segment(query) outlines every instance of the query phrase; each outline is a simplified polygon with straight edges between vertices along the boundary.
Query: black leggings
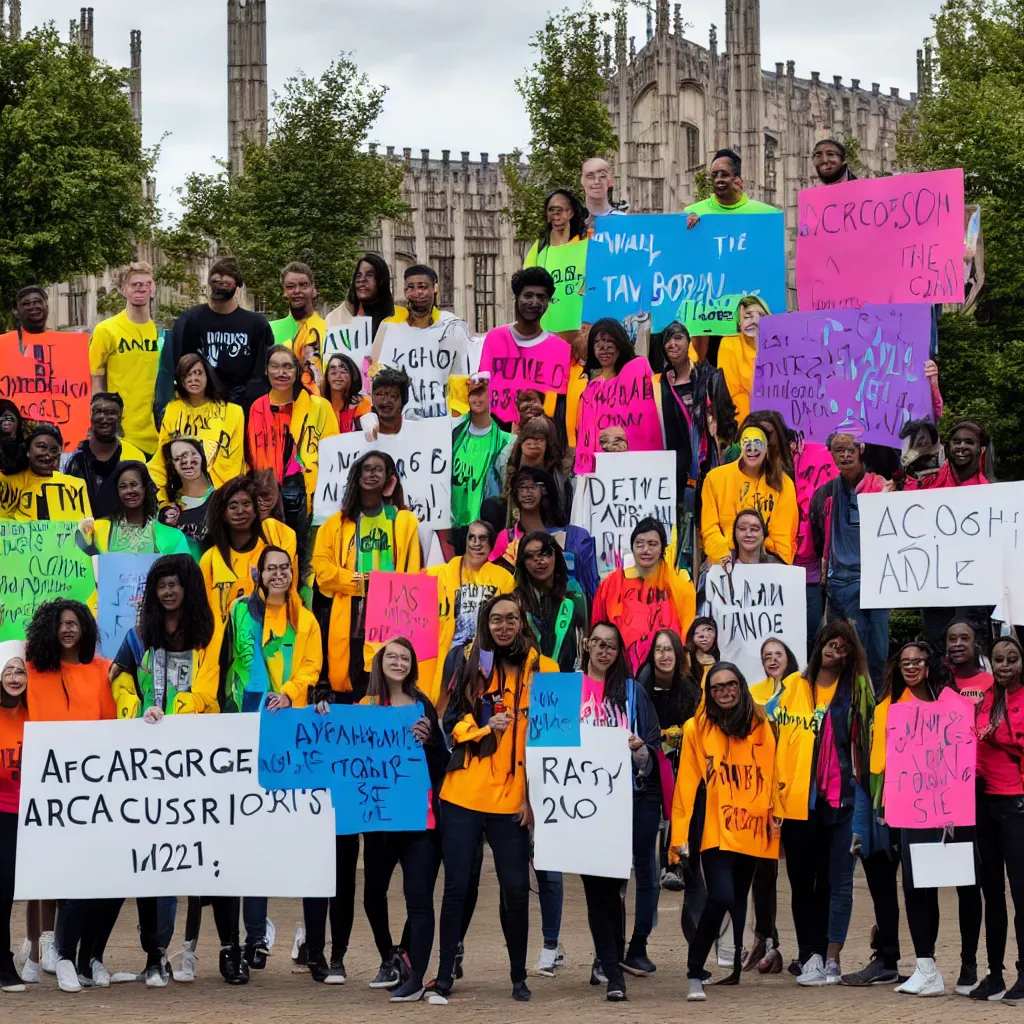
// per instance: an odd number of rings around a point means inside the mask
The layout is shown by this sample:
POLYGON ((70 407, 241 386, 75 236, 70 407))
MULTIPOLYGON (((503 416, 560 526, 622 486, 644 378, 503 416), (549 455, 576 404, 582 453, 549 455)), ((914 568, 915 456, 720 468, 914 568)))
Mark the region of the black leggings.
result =
MULTIPOLYGON (((861 861, 873 905, 875 921, 878 930, 875 946, 879 958, 887 969, 897 970, 901 954, 899 940, 899 910, 897 876, 900 865, 899 853, 881 849, 861 861)), ((893 831, 892 835, 898 839, 899 831, 893 831)))
POLYGON ((75 963, 78 973, 87 977, 91 976, 91 961, 95 959, 102 962, 107 943, 115 925, 124 898, 105 898, 101 899, 75 899, 59 901, 55 929, 55 941, 58 957, 75 963))
POLYGON ((701 859, 707 890, 706 901, 693 939, 689 944, 687 963, 687 978, 702 979, 706 960, 720 932, 723 919, 727 913, 731 915, 736 949, 736 967, 740 964, 748 896, 758 860, 750 856, 714 847, 701 851, 701 859))
POLYGON ((11 948, 11 940, 10 925, 14 899, 18 817, 16 813, 0 813, 0 957, 4 956, 11 948))
POLYGON ((620 964, 625 954, 625 880, 585 875, 580 877, 585 891, 589 925, 597 958, 610 982, 622 981, 622 974, 620 964))
POLYGON ((354 918, 355 882, 359 848, 359 835, 336 835, 336 871, 335 894, 332 898, 319 897, 303 899, 303 909, 306 932, 307 956, 311 962, 324 953, 326 942, 326 923, 329 915, 331 924, 332 959, 343 959, 347 951, 354 918))
POLYGON ((977 835, 982 871, 982 885, 984 894, 986 942, 990 974, 1002 974, 1008 926, 1005 888, 1007 876, 1014 907, 1014 926, 1017 948, 1016 969, 1021 972, 1021 951, 1024 946, 1024 857, 1021 852, 1024 848, 1024 796, 992 796, 979 793, 977 811, 977 835))
POLYGON ((186 922, 185 940, 194 943, 198 942, 200 930, 203 905, 211 905, 220 945, 233 947, 240 945, 239 920, 242 897, 189 897, 186 922))
POLYGON ((754 916, 754 930, 756 937, 766 942, 770 939, 774 949, 779 949, 779 938, 777 928, 777 893, 778 859, 759 858, 755 867, 752 884, 754 916))

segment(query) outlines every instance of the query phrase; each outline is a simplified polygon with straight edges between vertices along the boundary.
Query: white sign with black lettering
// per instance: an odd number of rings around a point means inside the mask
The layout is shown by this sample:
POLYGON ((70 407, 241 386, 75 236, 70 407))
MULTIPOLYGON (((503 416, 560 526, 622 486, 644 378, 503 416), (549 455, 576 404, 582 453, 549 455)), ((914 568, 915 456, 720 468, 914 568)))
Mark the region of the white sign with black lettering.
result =
POLYGON ((357 368, 362 369, 362 358, 370 354, 373 345, 372 322, 371 317, 355 317, 347 324, 328 329, 323 345, 322 361, 325 368, 330 356, 337 353, 348 355, 356 364, 357 368))
POLYGON ((24 734, 15 893, 17 899, 111 898, 197 894, 223 896, 259 895, 280 897, 333 896, 335 873, 335 816, 328 790, 266 792, 258 783, 258 714, 166 716, 159 724, 131 721, 27 723, 24 734), (294 870, 297 851, 301 851, 301 871, 294 870))
MULTIPOLYGON (((862 608, 911 608, 997 605, 1004 597, 1004 552, 1018 547, 1018 529, 1024 525, 1024 481, 931 490, 860 495, 859 500, 861 552, 861 578, 860 603, 862 608)), ((1013 595, 1015 581, 1009 580, 1008 592, 1013 595)))
POLYGON ((653 451, 649 452, 601 453, 595 454, 595 472, 579 478, 573 503, 571 522, 588 530, 594 538, 599 573, 604 577, 631 556, 630 537, 633 529, 641 519, 651 516, 663 523, 670 539, 676 519, 677 490, 676 483, 676 451, 653 451))
POLYGON ((445 318, 426 328, 416 328, 406 323, 387 323, 377 362, 382 365, 403 368, 412 380, 409 400, 404 409, 404 415, 411 420, 448 417, 447 398, 449 376, 453 374, 466 375, 469 371, 469 338, 465 323, 455 318, 445 318))
POLYGON ((534 864, 537 869, 614 878, 629 878, 632 865, 632 833, 633 795, 631 756, 626 728, 604 728, 581 724, 579 747, 526 746, 530 802, 534 818, 534 864))
POLYGON ((709 614, 718 623, 718 642, 722 660, 736 664, 751 685, 765 677, 760 655, 761 645, 769 638, 779 639, 792 650, 800 664, 804 663, 807 647, 806 573, 805 568, 777 563, 747 564, 736 563, 729 574, 721 565, 711 566, 706 577, 705 594, 709 614))
POLYGON ((370 450, 379 450, 391 455, 396 464, 403 488, 406 507, 415 513, 420 522, 433 530, 443 530, 451 527, 451 505, 452 419, 436 419, 404 423, 401 431, 394 435, 380 434, 376 441, 368 442, 362 432, 345 433, 320 441, 318 481, 314 499, 314 525, 321 525, 341 508, 350 467, 359 456, 370 450))

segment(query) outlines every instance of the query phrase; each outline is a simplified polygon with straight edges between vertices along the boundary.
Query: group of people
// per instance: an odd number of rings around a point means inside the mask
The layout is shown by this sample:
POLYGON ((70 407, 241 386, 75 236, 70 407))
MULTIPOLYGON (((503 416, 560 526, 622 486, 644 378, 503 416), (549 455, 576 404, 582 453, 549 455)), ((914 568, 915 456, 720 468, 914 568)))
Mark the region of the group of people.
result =
MULTIPOLYGON (((426 831, 337 836, 335 896, 303 900, 304 936, 295 956, 316 983, 344 983, 361 845, 365 909, 382 962, 371 984, 397 1001, 447 1002, 462 975, 486 840, 495 859, 513 999, 527 1001, 532 812, 525 768, 531 685, 538 672, 582 673, 581 724, 627 729, 632 762, 635 911, 627 943, 624 881, 583 875, 594 956, 590 980, 613 1002, 627 999, 625 977, 655 972, 648 950, 661 887, 682 889, 690 1000, 702 1000, 713 946, 733 985, 745 970, 782 973, 777 894, 779 851, 785 854, 798 947, 787 968, 802 986, 896 984, 903 993, 927 996, 945 991, 934 953, 939 924, 936 889, 915 888, 908 848, 931 837, 884 824, 885 718, 892 703, 931 702, 950 687, 976 705, 979 796, 976 828, 955 830, 976 849, 977 884, 959 889, 962 950, 956 992, 978 999, 1019 999, 1021 981, 1003 981, 1007 922, 1004 870, 1015 902, 1024 882, 1013 834, 1024 840, 1022 648, 984 609, 923 609, 923 637, 892 651, 887 611, 860 609, 859 495, 884 490, 984 485, 994 480, 992 444, 982 424, 965 419, 939 434, 931 418, 906 424, 902 454, 838 432, 827 442, 832 464, 819 487, 798 489, 795 467, 808 448, 777 412, 751 410, 759 320, 770 312, 756 295, 741 301, 733 336, 694 339, 680 322, 650 337, 606 319, 559 337, 541 326, 556 289, 544 253, 587 236, 595 216, 625 213, 610 204, 611 169, 595 158, 580 173, 587 205, 565 188, 547 198, 547 230, 512 280, 516 319, 485 337, 478 367, 471 365, 468 327, 439 306, 436 272, 420 264, 404 271, 405 306, 395 307, 388 265, 373 253, 358 260, 346 302, 321 317, 312 268, 292 262, 281 273, 290 316, 272 324, 237 304, 242 271, 226 256, 210 269, 210 302, 185 312, 166 336, 152 323, 153 269, 135 262, 124 273, 125 312, 97 325, 89 347, 93 386, 88 436, 65 438, 55 425, 27 421, 15 403, 0 403, 0 519, 74 521, 82 550, 160 555, 148 573, 136 624, 111 660, 99 654, 93 608, 64 598, 39 605, 21 640, 0 644, 0 989, 15 991, 52 971, 62 992, 111 983, 103 955, 123 899, 31 903, 19 965, 10 950, 22 729, 26 721, 140 719, 158 728, 162 717, 339 704, 422 705, 414 736, 423 745, 432 787, 426 831), (581 467, 580 403, 631 366, 648 385, 664 449, 676 452, 678 502, 673 523, 641 516, 615 566, 598 566, 593 535, 570 519, 581 467), (707 569, 775 561, 806 568, 808 649, 795 651, 773 636, 759 648, 764 678, 752 680, 720 656, 717 621, 705 614, 707 569), (452 525, 427 548, 422 524, 406 506, 401 467, 374 442, 442 415, 452 423, 452 525), (379 572, 428 573, 437 578, 439 642, 436 658, 419 660, 407 638, 368 642, 366 600, 379 572), (568 367, 565 391, 520 388, 509 403, 495 390, 494 353, 541 346, 568 367), (364 434, 365 450, 351 463, 339 510, 315 527, 312 516, 321 441, 342 432, 364 434), (869 882, 876 927, 868 966, 842 973, 858 859, 869 882), (330 331, 369 318, 373 349, 364 361, 324 347, 330 331), (910 979, 899 978, 899 876, 917 965, 910 979), (388 923, 387 892, 399 864, 408 919, 397 943, 388 923), (435 943, 434 886, 444 865, 436 975, 428 974, 435 943), (984 912, 988 971, 979 981, 977 951, 984 912), (744 950, 744 928, 752 890, 755 941, 744 950)), ((212 905, 224 981, 242 985, 268 963, 267 899, 190 896, 177 981, 194 981, 203 905, 212 905)), ((137 900, 146 985, 166 986, 176 900, 137 900)), ((551 977, 561 968, 562 875, 536 870, 543 938, 534 973, 551 977)), ((751 211, 737 153, 722 150, 710 166, 714 195, 689 210, 692 218, 751 211)), ((17 311, 25 340, 46 331, 45 291, 31 286, 18 293, 17 311)), ((826 139, 814 150, 823 185, 851 178, 841 143, 826 139)), ((630 451, 626 422, 601 422, 594 451, 630 451)), ((942 412, 936 364, 928 363, 936 423, 942 412)))

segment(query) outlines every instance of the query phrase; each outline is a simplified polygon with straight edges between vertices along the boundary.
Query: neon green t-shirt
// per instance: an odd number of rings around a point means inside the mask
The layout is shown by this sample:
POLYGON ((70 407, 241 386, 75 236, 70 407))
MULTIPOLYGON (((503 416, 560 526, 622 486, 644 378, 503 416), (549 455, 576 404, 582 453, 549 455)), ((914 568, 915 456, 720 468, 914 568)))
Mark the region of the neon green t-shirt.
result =
POLYGON ((684 213, 692 213, 702 216, 708 214, 724 214, 735 213, 754 214, 781 213, 781 209, 762 202, 751 200, 747 194, 743 193, 739 202, 730 206, 724 205, 713 195, 709 198, 691 205, 685 208, 684 213))

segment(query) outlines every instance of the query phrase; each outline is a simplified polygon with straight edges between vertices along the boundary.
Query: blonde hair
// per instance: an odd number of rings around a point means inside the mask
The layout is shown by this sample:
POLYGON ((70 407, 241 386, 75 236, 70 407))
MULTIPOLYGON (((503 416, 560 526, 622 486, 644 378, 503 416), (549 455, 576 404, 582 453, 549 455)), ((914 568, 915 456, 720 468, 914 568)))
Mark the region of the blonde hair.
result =
POLYGON ((119 275, 118 282, 119 288, 125 287, 132 276, 136 274, 142 274, 154 277, 154 271, 152 266, 149 262, 143 261, 136 261, 129 264, 122 269, 119 275))

